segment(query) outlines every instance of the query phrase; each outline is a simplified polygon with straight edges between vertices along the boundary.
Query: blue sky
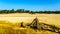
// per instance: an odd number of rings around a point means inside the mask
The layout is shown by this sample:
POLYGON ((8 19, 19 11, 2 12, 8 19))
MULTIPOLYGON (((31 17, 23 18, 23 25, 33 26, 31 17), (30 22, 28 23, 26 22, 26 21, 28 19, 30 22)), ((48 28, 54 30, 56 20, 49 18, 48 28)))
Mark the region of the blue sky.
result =
POLYGON ((5 9, 20 9, 31 10, 35 10, 33 11, 40 10, 44 10, 42 11, 47 10, 60 10, 60 0, 0 0, 0 10, 5 9))

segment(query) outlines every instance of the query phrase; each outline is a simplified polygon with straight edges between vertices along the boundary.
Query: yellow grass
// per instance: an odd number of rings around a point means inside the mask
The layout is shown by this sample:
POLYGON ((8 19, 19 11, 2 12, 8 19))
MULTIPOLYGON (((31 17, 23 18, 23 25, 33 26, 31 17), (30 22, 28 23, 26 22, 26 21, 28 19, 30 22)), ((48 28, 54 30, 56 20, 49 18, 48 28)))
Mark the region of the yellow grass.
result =
MULTIPOLYGON (((0 24, 0 34, 57 34, 57 33, 46 31, 39 30, 41 31, 37 30, 35 30, 31 28, 24 28, 17 26, 12 26, 17 24, 11 24, 13 23, 9 24, 9 22, 7 23, 4 22, 4 24, 0 24)), ((1 23, 1 22, 0 21, 0 23, 1 23)))
POLYGON ((60 14, 34 14, 22 13, 16 13, 14 14, 0 14, 0 34, 2 33, 5 34, 6 31, 6 33, 7 34, 9 34, 8 32, 11 31, 10 32, 12 31, 12 33, 10 33, 11 34, 13 33, 16 34, 55 34, 57 33, 46 31, 37 31, 37 33, 34 29, 28 28, 24 28, 26 29, 19 27, 19 24, 17 23, 21 23, 23 21, 25 23, 30 23, 34 20, 33 19, 37 17, 40 23, 41 22, 49 24, 53 24, 57 26, 60 26, 60 14), (9 31, 7 32, 6 30, 7 30, 9 31), (13 29, 11 30, 9 29, 13 29))
POLYGON ((52 24, 60 26, 60 14, 34 14, 22 13, 18 14, 20 13, 16 13, 14 14, 0 14, 0 20, 3 20, 13 22, 13 23, 18 22, 22 22, 22 21, 26 23, 28 23, 32 22, 33 19, 37 17, 41 23, 42 22, 49 24, 52 24))

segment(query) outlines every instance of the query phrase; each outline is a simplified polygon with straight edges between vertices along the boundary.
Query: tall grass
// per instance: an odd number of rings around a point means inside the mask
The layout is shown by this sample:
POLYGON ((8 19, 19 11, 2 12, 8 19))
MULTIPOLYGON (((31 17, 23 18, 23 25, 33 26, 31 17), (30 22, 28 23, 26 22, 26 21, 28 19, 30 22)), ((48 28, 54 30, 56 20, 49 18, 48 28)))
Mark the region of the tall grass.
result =
POLYGON ((9 22, 4 21, 0 21, 0 34, 57 34, 53 32, 43 31, 41 31, 37 30, 37 31, 31 28, 27 28, 19 27, 19 23, 13 24, 9 22))

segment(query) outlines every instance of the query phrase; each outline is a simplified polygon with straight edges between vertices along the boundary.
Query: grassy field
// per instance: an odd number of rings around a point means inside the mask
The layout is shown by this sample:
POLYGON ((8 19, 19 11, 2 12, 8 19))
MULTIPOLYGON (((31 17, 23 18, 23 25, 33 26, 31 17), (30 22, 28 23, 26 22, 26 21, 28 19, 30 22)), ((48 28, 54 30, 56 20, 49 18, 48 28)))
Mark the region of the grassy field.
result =
POLYGON ((57 34, 57 33, 46 31, 44 31, 40 30, 42 31, 31 29, 33 28, 25 28, 18 26, 18 23, 13 24, 9 22, 4 21, 0 21, 0 34, 57 34))
POLYGON ((37 17, 41 23, 42 22, 49 24, 52 24, 60 26, 60 14, 32 14, 24 13, 18 14, 20 13, 16 13, 14 14, 0 14, 0 20, 4 21, 2 20, 13 22, 13 23, 18 22, 22 22, 22 21, 26 23, 31 23, 33 19, 37 17))
POLYGON ((39 22, 48 23, 46 24, 51 24, 55 25, 59 27, 60 25, 60 14, 34 14, 22 13, 21 14, 18 13, 14 14, 0 14, 0 34, 57 34, 57 33, 46 31, 39 31, 38 29, 36 33, 36 30, 29 28, 23 28, 19 26, 19 23, 23 22, 26 23, 30 23, 34 20, 33 19, 37 17, 39 21, 39 22))

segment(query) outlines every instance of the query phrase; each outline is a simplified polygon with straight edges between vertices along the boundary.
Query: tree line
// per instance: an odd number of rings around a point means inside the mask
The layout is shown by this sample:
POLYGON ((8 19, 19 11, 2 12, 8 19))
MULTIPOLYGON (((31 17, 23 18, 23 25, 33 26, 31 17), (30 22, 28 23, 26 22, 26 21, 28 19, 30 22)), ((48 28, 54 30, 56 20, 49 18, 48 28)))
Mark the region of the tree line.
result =
POLYGON ((10 10, 0 10, 0 14, 4 14, 15 13, 32 13, 30 14, 41 13, 52 14, 60 14, 60 11, 33 11, 21 9, 17 9, 17 10, 12 9, 10 10))

